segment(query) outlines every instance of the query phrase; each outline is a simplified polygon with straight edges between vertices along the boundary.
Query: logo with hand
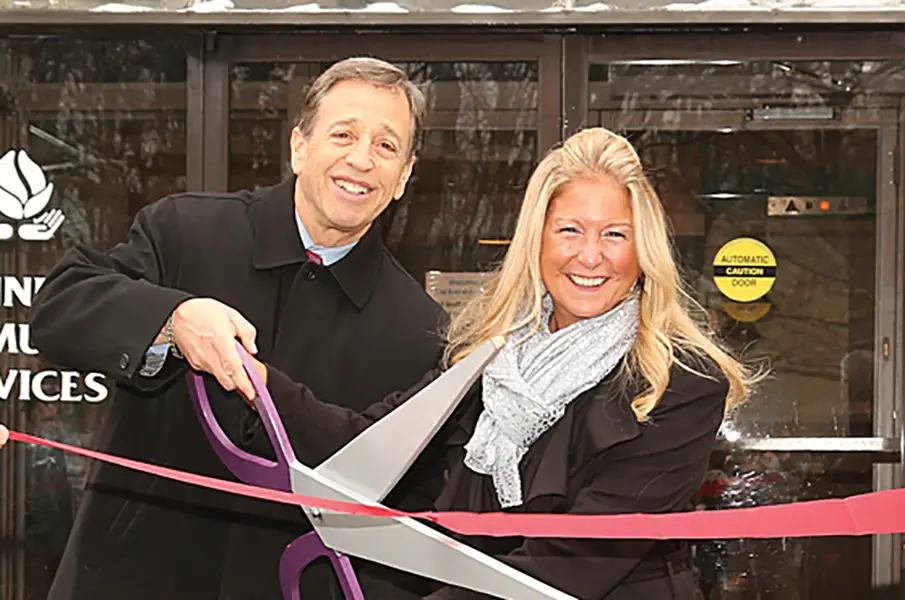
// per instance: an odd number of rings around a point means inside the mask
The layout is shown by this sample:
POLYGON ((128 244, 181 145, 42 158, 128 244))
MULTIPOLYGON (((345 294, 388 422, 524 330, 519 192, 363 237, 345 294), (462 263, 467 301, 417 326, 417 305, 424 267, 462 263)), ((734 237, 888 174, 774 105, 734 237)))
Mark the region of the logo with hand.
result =
POLYGON ((11 220, 19 222, 16 229, 9 223, 0 223, 0 240, 10 240, 16 232, 19 238, 26 241, 47 241, 53 237, 66 218, 58 208, 45 211, 51 197, 54 187, 52 183, 48 183, 42 170, 28 155, 25 150, 16 150, 10 149, 0 160, 0 212, 11 220))

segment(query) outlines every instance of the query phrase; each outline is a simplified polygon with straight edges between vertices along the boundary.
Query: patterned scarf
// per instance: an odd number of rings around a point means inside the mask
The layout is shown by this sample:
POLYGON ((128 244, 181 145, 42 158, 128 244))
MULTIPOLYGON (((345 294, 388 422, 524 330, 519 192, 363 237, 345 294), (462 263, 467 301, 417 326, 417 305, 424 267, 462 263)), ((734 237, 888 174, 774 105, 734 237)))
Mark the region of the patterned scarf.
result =
POLYGON ((536 440, 562 417, 568 404, 579 395, 602 381, 633 347, 638 331, 640 304, 637 294, 633 293, 619 305, 600 316, 579 321, 551 335, 548 324, 554 306, 549 294, 544 297, 541 329, 520 343, 515 342, 530 333, 531 323, 509 335, 509 341, 485 370, 482 377, 484 409, 479 417, 474 434, 466 445, 465 465, 478 474, 491 475, 502 508, 521 505, 522 501, 522 488, 519 466, 521 459, 536 440))

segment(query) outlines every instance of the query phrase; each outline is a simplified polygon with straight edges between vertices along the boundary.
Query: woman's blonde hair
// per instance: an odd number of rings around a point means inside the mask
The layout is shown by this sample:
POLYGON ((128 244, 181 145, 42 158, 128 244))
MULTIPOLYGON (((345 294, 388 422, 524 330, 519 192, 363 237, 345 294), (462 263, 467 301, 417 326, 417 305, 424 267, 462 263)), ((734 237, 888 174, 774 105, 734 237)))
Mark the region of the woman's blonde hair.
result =
POLYGON ((552 199, 571 181, 584 178, 611 177, 629 192, 633 216, 635 247, 643 279, 639 334, 624 366, 643 381, 642 388, 631 404, 636 416, 642 422, 656 405, 667 387, 671 367, 676 362, 684 369, 695 370, 679 356, 708 357, 718 365, 730 382, 727 404, 730 408, 745 398, 755 377, 712 339, 705 327, 695 322, 689 309, 696 304, 684 290, 674 258, 664 210, 656 193, 644 173, 639 156, 626 139, 603 128, 590 128, 575 134, 541 161, 529 180, 514 236, 502 265, 492 273, 482 293, 477 295, 453 318, 447 333, 446 363, 453 364, 493 337, 509 334, 528 323, 540 328, 544 288, 540 268, 541 244, 546 215, 552 199))

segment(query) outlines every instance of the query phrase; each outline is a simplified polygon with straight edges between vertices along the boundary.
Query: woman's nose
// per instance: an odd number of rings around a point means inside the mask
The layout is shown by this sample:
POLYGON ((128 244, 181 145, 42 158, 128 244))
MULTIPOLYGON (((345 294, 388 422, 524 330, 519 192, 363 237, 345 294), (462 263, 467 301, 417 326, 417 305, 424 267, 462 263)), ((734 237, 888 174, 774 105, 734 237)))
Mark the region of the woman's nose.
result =
POLYGON ((582 265, 588 268, 594 268, 603 262, 604 258, 603 246, 600 240, 593 239, 583 241, 577 258, 582 265))

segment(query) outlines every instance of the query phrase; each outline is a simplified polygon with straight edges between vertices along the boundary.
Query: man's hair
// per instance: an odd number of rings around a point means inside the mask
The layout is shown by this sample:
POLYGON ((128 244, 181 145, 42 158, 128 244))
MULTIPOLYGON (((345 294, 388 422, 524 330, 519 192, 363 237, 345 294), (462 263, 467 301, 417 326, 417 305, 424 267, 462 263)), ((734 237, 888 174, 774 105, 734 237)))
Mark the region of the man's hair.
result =
POLYGON ((321 104, 327 93, 336 85, 344 81, 355 80, 366 82, 376 86, 402 91, 408 100, 412 121, 412 138, 408 154, 409 159, 413 156, 419 146, 423 131, 426 108, 426 100, 424 94, 408 77, 404 71, 392 64, 382 60, 368 57, 351 57, 335 63, 317 77, 307 90, 300 112, 297 127, 306 137, 310 135, 321 104))

